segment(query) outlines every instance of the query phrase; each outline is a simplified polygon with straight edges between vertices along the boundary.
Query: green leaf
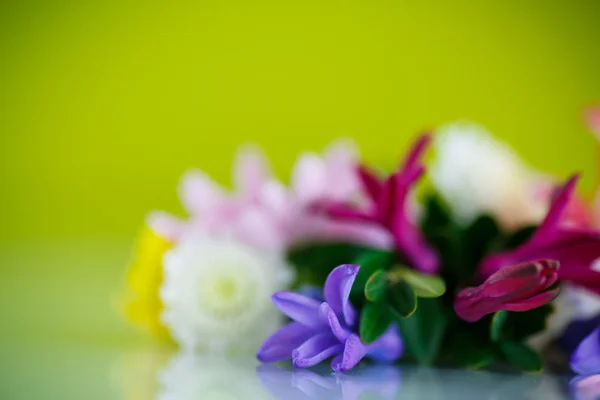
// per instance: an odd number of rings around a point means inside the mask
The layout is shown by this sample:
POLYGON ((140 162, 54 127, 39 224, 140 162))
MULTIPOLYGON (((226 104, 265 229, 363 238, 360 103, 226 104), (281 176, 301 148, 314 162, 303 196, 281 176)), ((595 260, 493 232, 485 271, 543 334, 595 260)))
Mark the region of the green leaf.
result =
POLYGON ((399 276, 411 285, 417 297, 432 298, 439 297, 445 293, 446 288, 444 280, 440 276, 422 274, 408 268, 404 267, 399 270, 399 276))
POLYGON ((293 248, 288 252, 287 257, 291 264, 296 267, 302 280, 297 283, 311 283, 317 285, 322 286, 329 273, 338 265, 349 263, 349 261, 354 260, 361 254, 365 252, 366 248, 348 243, 318 243, 316 244, 307 244, 293 248))
POLYGON ((390 285, 387 290, 387 301, 393 311, 402 318, 406 318, 413 314, 417 307, 417 299, 415 293, 410 284, 403 280, 401 280, 390 285))
POLYGON ((507 360, 523 370, 531 372, 540 372, 543 367, 542 362, 538 354, 528 346, 524 344, 516 342, 502 342, 500 345, 500 349, 507 360))
POLYGON ((387 283, 386 271, 380 269, 374 272, 369 278, 366 283, 364 291, 365 297, 368 301, 375 302, 381 300, 385 296, 387 283))
POLYGON ((420 364, 431 365, 436 359, 441 347, 448 323, 448 316, 441 303, 441 299, 421 299, 417 309, 409 318, 398 318, 397 322, 400 329, 402 338, 408 351, 420 364))
POLYGON ((492 341, 499 341, 502 339, 504 327, 509 314, 508 311, 502 310, 495 313, 492 320, 490 327, 490 337, 492 341))
POLYGON ((547 320, 554 308, 550 303, 532 310, 524 312, 509 312, 507 317, 506 326, 511 331, 507 333, 510 339, 516 341, 522 341, 531 336, 545 329, 547 320))
MULTIPOLYGON (((370 249, 365 251, 357 257, 353 259, 351 259, 353 264, 360 265, 360 269, 352 287, 350 296, 352 300, 360 304, 361 301, 364 294, 364 288, 369 277, 375 272, 380 269, 386 269, 393 263, 394 254, 388 251, 370 249)), ((348 263, 347 259, 344 263, 348 263)))
POLYGON ((369 344, 376 340, 388 329, 389 325, 392 321, 392 315, 386 303, 381 301, 374 303, 366 303, 362 310, 361 314, 359 330, 360 337, 364 344, 369 344))

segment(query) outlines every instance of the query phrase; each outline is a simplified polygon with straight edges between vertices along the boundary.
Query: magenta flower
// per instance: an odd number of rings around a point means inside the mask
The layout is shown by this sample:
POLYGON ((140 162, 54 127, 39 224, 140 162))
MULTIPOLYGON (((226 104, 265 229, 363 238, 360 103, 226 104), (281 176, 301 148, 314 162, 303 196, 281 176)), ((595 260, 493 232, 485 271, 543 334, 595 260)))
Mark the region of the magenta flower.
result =
POLYGON ((439 266, 439 260, 437 254, 426 241, 411 215, 409 210, 410 190, 414 184, 423 173, 425 169, 421 159, 431 139, 431 135, 425 134, 418 139, 409 152, 401 168, 383 181, 370 171, 363 167, 359 168, 360 178, 371 203, 367 209, 359 210, 347 204, 336 204, 327 206, 329 213, 332 217, 344 220, 357 220, 376 223, 388 230, 393 237, 394 245, 406 258, 408 263, 416 269, 426 273, 436 273, 439 266))
POLYGON ((273 301, 277 307, 293 321, 281 328, 268 338, 258 350, 257 357, 262 363, 277 362, 292 359, 295 367, 304 368, 313 366, 333 356, 331 367, 337 372, 351 370, 365 355, 380 361, 393 361, 399 358, 404 346, 394 324, 376 341, 367 345, 362 342, 357 334, 358 316, 356 311, 349 301, 350 290, 359 270, 358 265, 342 265, 335 268, 329 275, 325 283, 324 291, 325 303, 291 292, 278 292, 273 295, 273 301))
POLYGON ((504 268, 490 276, 483 284, 477 287, 469 287, 460 291, 455 298, 454 308, 458 316, 467 321, 474 322, 486 315, 502 310, 515 311, 527 311, 541 306, 548 303, 558 296, 560 289, 549 289, 557 280, 557 274, 559 267, 558 262, 550 260, 540 260, 535 262, 512 265, 504 268))
POLYGON ((560 190, 547 215, 532 237, 525 243, 515 249, 492 255, 484 259, 480 267, 480 272, 484 277, 489 276, 506 266, 523 262, 529 262, 539 259, 551 259, 559 261, 561 266, 557 278, 562 281, 568 281, 587 288, 600 294, 600 272, 597 264, 600 257, 600 231, 594 229, 568 228, 561 226, 561 221, 572 196, 579 176, 575 175, 560 190))

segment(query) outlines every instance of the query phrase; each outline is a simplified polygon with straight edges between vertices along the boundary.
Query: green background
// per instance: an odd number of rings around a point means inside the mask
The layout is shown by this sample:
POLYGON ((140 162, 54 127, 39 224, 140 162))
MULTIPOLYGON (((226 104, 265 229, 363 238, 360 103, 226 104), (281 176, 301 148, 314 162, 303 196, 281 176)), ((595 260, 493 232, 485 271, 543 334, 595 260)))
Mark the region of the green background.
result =
POLYGON ((1 361, 22 359, 23 368, 0 368, 0 388, 29 388, 22 371, 49 366, 53 353, 36 352, 31 360, 19 356, 20 346, 11 345, 33 336, 85 346, 127 346, 140 340, 118 318, 112 302, 123 276, 133 238, 146 212, 152 208, 181 212, 175 189, 179 176, 190 166, 202 167, 220 181, 228 184, 232 154, 241 142, 255 141, 264 147, 281 178, 286 180, 298 151, 321 148, 334 137, 353 137, 359 144, 365 159, 392 168, 416 132, 459 119, 478 121, 513 146, 534 166, 562 177, 577 169, 586 173, 581 189, 589 194, 595 182, 597 146, 581 121, 581 109, 600 98, 600 1, 409 2, 373 0, 369 1, 87 2, 3 1, 0 5, 0 272, 1 361))

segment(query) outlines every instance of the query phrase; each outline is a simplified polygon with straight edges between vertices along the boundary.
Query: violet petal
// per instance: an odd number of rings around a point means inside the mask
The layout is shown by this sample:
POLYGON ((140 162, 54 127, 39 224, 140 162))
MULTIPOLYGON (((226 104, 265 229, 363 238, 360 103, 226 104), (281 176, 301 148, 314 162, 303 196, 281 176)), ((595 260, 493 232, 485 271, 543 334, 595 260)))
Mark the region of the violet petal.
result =
POLYGON ((326 301, 334 312, 338 315, 338 318, 343 319, 348 327, 352 327, 355 323, 356 319, 356 313, 349 301, 349 297, 352 286, 360 268, 359 265, 345 264, 337 267, 329 274, 324 286, 324 293, 326 301))
POLYGON ((297 322, 292 322, 282 327, 272 334, 260 347, 257 352, 257 360, 267 363, 288 360, 292 358, 292 352, 303 343, 307 341, 310 337, 314 335, 314 328, 303 325, 297 322))
POLYGON ((272 295, 272 301, 282 312, 293 320, 308 326, 316 326, 321 325, 318 312, 320 302, 308 297, 292 292, 281 291, 283 292, 277 292, 272 295))
POLYGON ((397 326, 393 323, 376 341, 366 346, 367 350, 367 356, 377 361, 391 362, 397 360, 402 355, 404 348, 404 344, 399 334, 397 326))
POLYGON ((365 346, 356 334, 352 334, 345 342, 342 355, 335 358, 332 362, 332 367, 335 372, 342 372, 347 371, 355 367, 366 354, 367 351, 365 346))
POLYGON ((298 368, 304 368, 313 366, 328 358, 333 356, 343 351, 344 347, 331 332, 324 332, 313 336, 293 351, 292 356, 294 366, 298 368))
POLYGON ((332 333, 336 336, 337 339, 343 342, 350 336, 351 332, 347 329, 342 326, 336 314, 327 303, 322 303, 320 307, 320 311, 321 315, 328 324, 331 329, 332 333))
POLYGON ((597 328, 581 342, 571 357, 570 364, 573 371, 579 374, 587 375, 600 373, 600 327, 597 328))

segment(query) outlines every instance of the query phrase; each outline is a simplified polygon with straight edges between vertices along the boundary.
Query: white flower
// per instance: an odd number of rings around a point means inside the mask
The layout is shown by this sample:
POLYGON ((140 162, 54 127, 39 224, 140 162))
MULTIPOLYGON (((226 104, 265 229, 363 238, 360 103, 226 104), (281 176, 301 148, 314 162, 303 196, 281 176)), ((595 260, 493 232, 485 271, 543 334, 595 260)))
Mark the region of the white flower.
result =
POLYGON ((256 377, 255 369, 258 363, 252 359, 240 359, 217 356, 196 355, 183 353, 174 356, 164 370, 159 373, 158 378, 160 388, 156 396, 156 400, 177 400, 194 399, 211 400, 264 399, 269 397, 256 377))
POLYGON ((279 252, 260 250, 229 237, 216 237, 204 235, 185 238, 164 256, 164 281, 159 293, 165 306, 161 316, 163 322, 169 329, 173 337, 184 350, 202 350, 214 352, 243 352, 254 351, 279 323, 279 314, 271 302, 270 295, 274 292, 285 288, 292 278, 292 271, 279 252))
POLYGON ((433 184, 461 223, 467 224, 480 215, 487 214, 494 216, 504 228, 508 230, 539 222, 545 214, 548 206, 546 197, 536 192, 547 180, 526 165, 522 161, 512 149, 503 143, 496 140, 482 127, 471 123, 461 122, 441 127, 436 135, 435 142, 436 159, 430 171, 433 184))

